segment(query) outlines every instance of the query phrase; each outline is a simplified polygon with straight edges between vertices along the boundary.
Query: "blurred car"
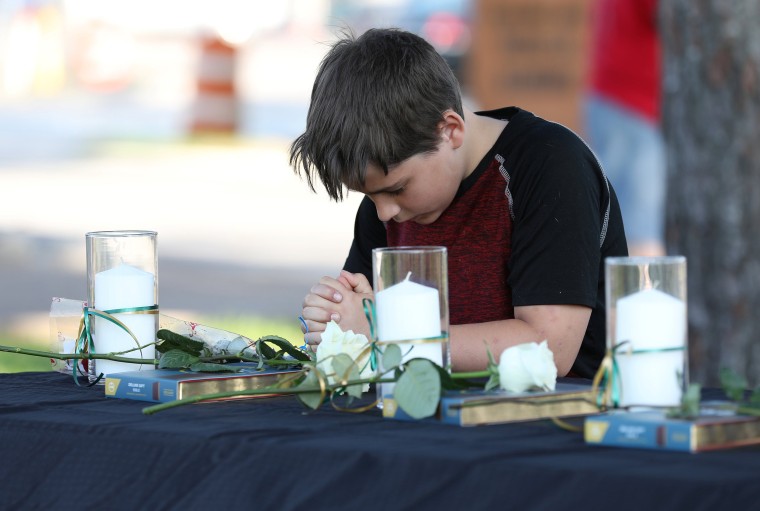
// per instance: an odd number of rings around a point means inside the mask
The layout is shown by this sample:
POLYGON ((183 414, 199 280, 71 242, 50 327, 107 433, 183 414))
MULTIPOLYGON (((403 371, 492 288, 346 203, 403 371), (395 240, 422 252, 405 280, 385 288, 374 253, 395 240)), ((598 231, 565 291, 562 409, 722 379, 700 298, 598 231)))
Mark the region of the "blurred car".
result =
POLYGON ((332 0, 329 24, 336 28, 348 28, 358 35, 371 28, 398 28, 412 32, 425 38, 449 64, 462 84, 464 77, 464 63, 471 41, 470 16, 471 0, 332 0))

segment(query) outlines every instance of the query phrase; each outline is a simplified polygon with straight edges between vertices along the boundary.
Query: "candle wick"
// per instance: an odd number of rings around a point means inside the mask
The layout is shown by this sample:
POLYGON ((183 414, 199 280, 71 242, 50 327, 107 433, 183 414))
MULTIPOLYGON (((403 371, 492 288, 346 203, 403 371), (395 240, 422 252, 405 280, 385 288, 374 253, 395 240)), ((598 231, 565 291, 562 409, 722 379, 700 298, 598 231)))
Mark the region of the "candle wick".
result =
POLYGON ((412 273, 413 272, 409 271, 406 276, 404 280, 407 281, 409 281, 410 277, 412 273))
POLYGON ((641 277, 640 288, 643 290, 652 289, 654 288, 649 271, 649 264, 644 264, 641 273, 641 277))

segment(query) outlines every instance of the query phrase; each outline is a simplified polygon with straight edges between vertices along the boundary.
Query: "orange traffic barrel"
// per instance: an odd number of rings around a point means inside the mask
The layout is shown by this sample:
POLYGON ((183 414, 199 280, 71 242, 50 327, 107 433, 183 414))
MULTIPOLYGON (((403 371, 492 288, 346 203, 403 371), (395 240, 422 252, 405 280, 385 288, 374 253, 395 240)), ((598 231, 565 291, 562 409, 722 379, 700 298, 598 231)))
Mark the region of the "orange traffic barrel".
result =
POLYGON ((200 56, 197 71, 196 95, 193 107, 191 124, 190 129, 193 134, 216 133, 235 133, 238 123, 238 106, 235 83, 236 59, 236 48, 232 46, 215 36, 204 36, 201 41, 200 56))

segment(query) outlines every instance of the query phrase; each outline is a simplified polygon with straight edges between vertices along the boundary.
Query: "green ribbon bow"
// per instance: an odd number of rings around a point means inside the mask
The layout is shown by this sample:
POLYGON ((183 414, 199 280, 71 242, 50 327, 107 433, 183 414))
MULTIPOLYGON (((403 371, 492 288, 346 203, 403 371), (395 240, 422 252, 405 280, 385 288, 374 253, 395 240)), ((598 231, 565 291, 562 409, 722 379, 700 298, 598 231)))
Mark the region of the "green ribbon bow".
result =
MULTIPOLYGON (((617 351, 630 342, 626 340, 619 343, 607 350, 598 370, 593 379, 592 388, 596 389, 597 397, 597 404, 599 407, 610 405, 614 408, 618 408, 620 403, 620 397, 622 393, 622 385, 620 375, 620 370, 615 356, 617 351)), ((635 355, 678 351, 682 351, 686 348, 682 347, 675 347, 634 350, 630 349, 625 353, 628 355, 635 355)))
MULTIPOLYGON (((83 307, 83 315, 81 320, 79 334, 75 346, 75 354, 87 354, 87 361, 92 360, 91 355, 95 353, 95 347, 92 335, 92 328, 91 317, 96 316, 107 320, 118 326, 131 336, 142 356, 142 347, 133 332, 121 321, 112 315, 117 314, 158 314, 158 305, 112 309, 103 311, 87 306, 83 307)), ((97 378, 87 386, 95 385, 103 378, 103 372, 97 376, 97 378)), ((76 384, 80 386, 77 376, 77 368, 72 373, 76 384)))

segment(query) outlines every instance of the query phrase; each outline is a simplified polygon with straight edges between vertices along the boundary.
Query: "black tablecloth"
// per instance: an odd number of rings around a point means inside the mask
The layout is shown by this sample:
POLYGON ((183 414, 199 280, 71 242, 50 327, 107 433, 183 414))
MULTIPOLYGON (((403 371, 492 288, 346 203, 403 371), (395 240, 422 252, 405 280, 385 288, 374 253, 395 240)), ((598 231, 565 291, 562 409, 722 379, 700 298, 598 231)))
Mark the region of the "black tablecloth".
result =
POLYGON ((292 397, 220 402, 184 406, 147 417, 140 412, 148 403, 104 397, 103 387, 76 387, 70 377, 57 373, 0 374, 0 509, 224 509, 228 508, 288 510, 295 509, 462 509, 617 510, 628 509, 758 509, 760 505, 760 447, 694 454, 586 446, 581 434, 561 430, 549 421, 467 428, 444 425, 432 421, 402 422, 383 419, 377 410, 362 414, 339 412, 327 407, 310 413, 292 397))

